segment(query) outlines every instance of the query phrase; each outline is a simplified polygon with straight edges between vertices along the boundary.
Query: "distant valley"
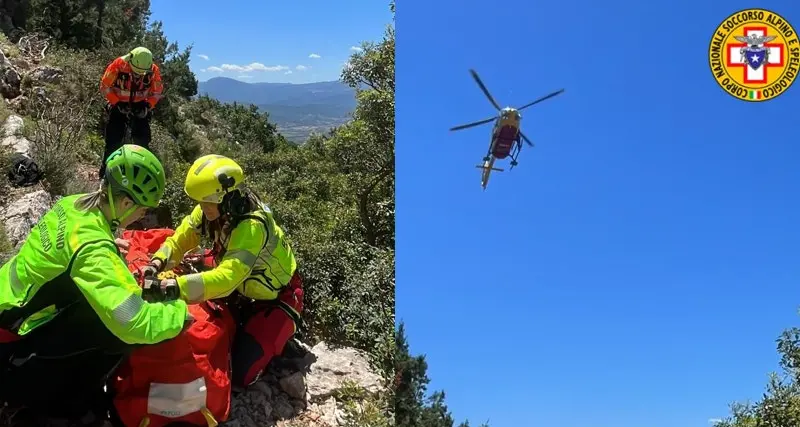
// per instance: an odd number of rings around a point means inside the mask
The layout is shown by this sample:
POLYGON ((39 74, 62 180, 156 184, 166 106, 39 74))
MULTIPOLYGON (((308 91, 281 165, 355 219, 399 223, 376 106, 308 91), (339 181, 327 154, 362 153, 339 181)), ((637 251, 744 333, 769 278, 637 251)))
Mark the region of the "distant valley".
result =
POLYGON ((339 126, 349 121, 356 106, 355 91, 348 86, 338 81, 308 83, 304 84, 276 83, 249 83, 223 77, 216 77, 204 82, 199 82, 198 93, 227 103, 234 102, 257 105, 260 109, 268 113, 271 121, 276 124, 281 134, 290 141, 297 143, 303 143, 312 132, 325 133, 334 127, 339 126))

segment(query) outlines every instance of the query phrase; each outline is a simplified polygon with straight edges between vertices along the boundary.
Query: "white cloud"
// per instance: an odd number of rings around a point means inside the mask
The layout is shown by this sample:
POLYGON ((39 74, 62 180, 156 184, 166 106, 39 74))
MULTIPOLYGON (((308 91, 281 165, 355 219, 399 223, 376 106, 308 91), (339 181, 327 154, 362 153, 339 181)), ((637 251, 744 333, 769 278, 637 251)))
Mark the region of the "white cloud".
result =
MULTIPOLYGON (((267 66, 261 63, 254 62, 247 65, 223 64, 221 65, 221 69, 227 71, 249 72, 254 71, 266 71, 270 72, 287 70, 289 67, 281 65, 271 66, 267 66)), ((215 68, 217 67, 211 67, 208 69, 215 68)))
POLYGON ((212 72, 222 72, 226 71, 222 68, 214 66, 212 66, 205 69, 205 71, 212 72))
POLYGON ((311 53, 309 56, 309 58, 317 59, 321 58, 321 56, 315 53, 311 53))
POLYGON ((297 65, 296 68, 296 70, 300 71, 304 71, 311 68, 303 65, 297 65))
POLYGON ((209 60, 209 56, 204 54, 198 54, 197 56, 201 58, 201 59, 208 60, 209 60))
POLYGON ((710 418, 709 420, 708 418, 708 423, 711 424, 715 424, 723 421, 721 420, 723 419, 715 418, 710 418))
POLYGON ((287 75, 292 74, 292 71, 290 70, 287 71, 283 74, 287 75))
POLYGON ((352 47, 351 45, 350 50, 355 52, 359 52, 363 50, 361 47, 353 46, 352 47))

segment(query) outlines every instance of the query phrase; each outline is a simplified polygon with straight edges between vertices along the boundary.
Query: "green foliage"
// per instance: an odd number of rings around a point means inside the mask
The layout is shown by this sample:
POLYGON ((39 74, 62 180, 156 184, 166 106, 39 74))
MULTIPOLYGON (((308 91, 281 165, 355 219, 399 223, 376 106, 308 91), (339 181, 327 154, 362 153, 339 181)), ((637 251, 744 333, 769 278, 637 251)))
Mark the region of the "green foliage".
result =
POLYGON ((755 403, 745 402, 738 402, 731 404, 731 415, 719 422, 715 423, 715 427, 779 427, 800 425, 800 328, 791 328, 784 331, 777 341, 777 350, 781 357, 780 364, 782 375, 773 372, 761 399, 755 403))
MULTIPOLYGON (((49 85, 47 89, 49 94, 56 99, 67 100, 78 105, 93 105, 94 108, 87 109, 85 119, 86 126, 98 132, 102 131, 100 127, 103 113, 102 106, 105 105, 105 100, 99 90, 99 80, 105 70, 106 58, 102 53, 85 50, 74 50, 57 44, 48 50, 47 62, 51 65, 62 68, 64 78, 56 85, 49 85)), ((32 115, 36 115, 36 112, 28 111, 32 115)))
POLYGON ((361 222, 363 237, 369 245, 384 247, 394 247, 394 197, 395 167, 394 154, 395 126, 394 119, 395 111, 394 104, 395 36, 394 29, 390 24, 381 43, 363 43, 363 51, 353 54, 342 74, 342 81, 359 90, 358 101, 353 121, 337 129, 328 147, 341 172, 347 174, 352 189, 351 194, 355 200, 361 222), (370 88, 365 90, 359 89, 364 85, 370 88))
MULTIPOLYGON (((454 420, 445 403, 445 392, 437 391, 426 397, 427 387, 430 381, 427 375, 427 363, 423 355, 411 356, 403 322, 401 322, 395 332, 395 374, 393 386, 395 399, 395 415, 397 427, 453 427, 454 420)), ((469 427, 469 422, 465 421, 458 427, 469 427)), ((480 427, 489 427, 486 422, 480 427)))
POLYGON ((57 91, 49 94, 48 98, 34 100, 27 106, 33 115, 29 125, 23 129, 31 143, 31 155, 42 172, 44 185, 51 194, 60 196, 87 191, 85 183, 77 178, 75 172, 79 163, 80 153, 88 153, 86 125, 87 119, 94 104, 90 101, 81 101, 78 94, 70 95, 64 91, 57 91))
POLYGON ((395 427, 393 415, 393 399, 391 394, 383 392, 376 395, 371 394, 356 384, 351 382, 346 382, 343 386, 335 395, 336 400, 344 405, 344 420, 343 427, 395 427))
POLYGON ((269 117, 266 112, 262 112, 254 105, 245 105, 237 103, 225 104, 204 95, 196 101, 186 105, 182 110, 184 117, 199 125, 208 129, 206 136, 212 140, 225 140, 235 145, 240 146, 246 151, 255 151, 265 153, 271 152, 280 145, 285 145, 286 141, 279 134, 275 125, 269 121, 269 117))
POLYGON ((6 119, 10 116, 11 112, 7 106, 5 102, 0 102, 0 123, 4 123, 6 119))
POLYGON ((40 32, 48 35, 67 47, 75 49, 94 49, 102 46, 116 47, 122 42, 139 38, 150 15, 150 0, 119 0, 115 1, 99 0, 30 0, 26 9, 21 11, 21 21, 25 22, 23 29, 28 32, 40 32))
POLYGON ((20 57, 20 51, 18 47, 13 43, 9 39, 5 34, 0 33, 0 47, 8 59, 14 59, 20 57))
POLYGON ((369 351, 377 367, 386 375, 391 374, 392 364, 393 337, 386 332, 392 332, 394 307, 394 251, 346 242, 331 242, 327 244, 298 246, 298 253, 302 267, 301 271, 308 286, 308 297, 305 301, 309 308, 306 318, 316 334, 332 344, 350 345, 369 351))

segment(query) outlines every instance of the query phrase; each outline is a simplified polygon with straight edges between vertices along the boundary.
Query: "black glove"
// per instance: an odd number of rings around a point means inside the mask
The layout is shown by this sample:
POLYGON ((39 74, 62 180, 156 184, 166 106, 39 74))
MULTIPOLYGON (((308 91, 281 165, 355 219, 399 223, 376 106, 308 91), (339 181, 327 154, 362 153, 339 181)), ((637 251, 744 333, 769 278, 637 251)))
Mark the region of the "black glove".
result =
POLYGON ((142 289, 142 297, 145 301, 150 302, 159 302, 164 301, 165 297, 163 289, 162 291, 160 280, 154 277, 145 277, 142 289))
POLYGON ((142 293, 142 298, 148 302, 163 302, 176 300, 180 298, 180 291, 176 279, 167 279, 161 280, 154 278, 145 278, 142 293))
POLYGON ((143 279, 142 298, 149 302, 164 301, 164 292, 161 288, 160 280, 156 277, 163 267, 163 263, 159 260, 154 260, 141 269, 142 279, 143 279))
POLYGON ((155 279, 157 275, 163 268, 164 263, 159 260, 154 260, 141 269, 143 278, 148 278, 155 279))
POLYGON ((180 298, 180 291, 176 279, 165 279, 160 282, 160 286, 164 294, 164 300, 169 301, 176 300, 180 298))

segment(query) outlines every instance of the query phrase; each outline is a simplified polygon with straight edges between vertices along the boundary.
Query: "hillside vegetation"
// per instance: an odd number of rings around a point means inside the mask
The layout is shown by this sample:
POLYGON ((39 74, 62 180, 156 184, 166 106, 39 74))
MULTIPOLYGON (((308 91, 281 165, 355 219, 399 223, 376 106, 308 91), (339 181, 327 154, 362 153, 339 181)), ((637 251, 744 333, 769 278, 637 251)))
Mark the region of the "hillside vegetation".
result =
MULTIPOLYGON (((150 22, 149 0, 88 0, 0 1, 0 48, 16 69, 27 70, 20 85, 21 96, 5 96, 12 102, 0 102, 0 121, 12 113, 24 117, 24 131, 32 143, 31 154, 44 173, 42 186, 55 197, 96 189, 96 172, 103 150, 103 99, 97 86, 106 64, 135 46, 144 45, 152 51, 162 71, 166 95, 155 109, 151 148, 166 166, 168 183, 163 206, 169 210, 167 225, 174 227, 193 206, 182 190, 185 174, 192 161, 203 154, 216 153, 233 157, 244 167, 249 185, 271 206, 296 252, 307 290, 302 340, 313 343, 319 341, 363 349, 389 386, 386 394, 368 397, 353 389, 352 395, 362 400, 350 415, 349 425, 371 427, 453 427, 454 420, 445 406, 443 392, 428 394, 425 357, 411 356, 402 325, 396 328, 394 316, 395 260, 394 148, 395 132, 395 35, 393 23, 388 25, 382 41, 362 43, 363 51, 353 54, 341 75, 341 81, 356 91, 356 107, 349 121, 325 134, 313 136, 301 147, 287 142, 270 117, 255 105, 226 103, 198 94, 198 81, 189 67, 192 46, 182 48, 165 36, 160 21, 150 22), (58 79, 33 78, 40 67, 58 71, 58 79)), ((2 200, 13 198, 19 191, 4 184, 2 200)), ((10 252, 0 229, 0 252, 10 252)))

